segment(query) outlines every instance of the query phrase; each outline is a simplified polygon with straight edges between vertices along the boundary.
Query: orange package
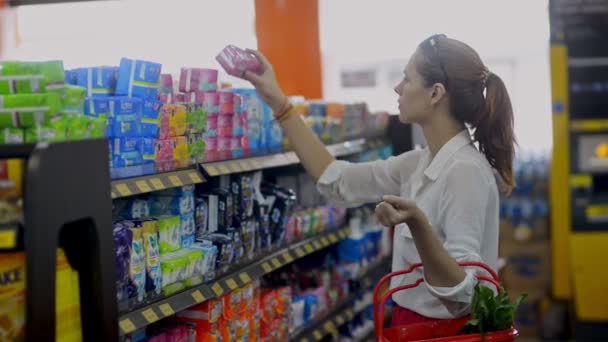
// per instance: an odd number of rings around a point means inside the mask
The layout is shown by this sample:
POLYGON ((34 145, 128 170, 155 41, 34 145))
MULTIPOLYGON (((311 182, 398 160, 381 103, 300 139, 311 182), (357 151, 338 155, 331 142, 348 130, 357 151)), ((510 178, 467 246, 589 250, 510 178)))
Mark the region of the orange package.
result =
POLYGON ((238 336, 241 335, 239 329, 239 321, 234 319, 235 320, 228 320, 224 318, 219 320, 219 324, 222 340, 223 341, 238 341, 238 336))
POLYGON ((216 299, 212 299, 188 309, 179 312, 176 316, 176 321, 193 324, 195 328, 197 336, 197 342, 212 342, 218 340, 219 342, 220 330, 218 322, 222 315, 222 306, 220 301, 216 299))
POLYGON ((224 319, 228 320, 232 320, 236 319, 238 314, 242 311, 241 309, 242 297, 243 289, 240 288, 226 294, 221 297, 223 315, 224 319))

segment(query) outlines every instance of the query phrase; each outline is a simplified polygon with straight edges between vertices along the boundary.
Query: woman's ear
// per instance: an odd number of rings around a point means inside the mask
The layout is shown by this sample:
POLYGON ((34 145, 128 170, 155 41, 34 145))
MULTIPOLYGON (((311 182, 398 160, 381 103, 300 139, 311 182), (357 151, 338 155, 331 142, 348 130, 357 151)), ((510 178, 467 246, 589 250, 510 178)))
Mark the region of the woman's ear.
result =
POLYGON ((441 83, 434 83, 431 89, 432 93, 431 94, 431 104, 435 104, 439 103, 442 99, 444 99, 447 93, 445 86, 441 83))

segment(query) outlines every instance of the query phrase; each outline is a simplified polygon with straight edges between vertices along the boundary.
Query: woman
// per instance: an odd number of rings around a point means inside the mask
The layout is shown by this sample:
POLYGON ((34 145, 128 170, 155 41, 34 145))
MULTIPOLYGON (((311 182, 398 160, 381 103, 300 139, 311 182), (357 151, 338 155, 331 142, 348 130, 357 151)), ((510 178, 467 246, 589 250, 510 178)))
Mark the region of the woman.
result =
MULTIPOLYGON (((462 261, 481 261, 495 268, 497 261, 499 209, 499 185, 507 193, 513 187, 512 162, 514 151, 513 116, 511 103, 503 81, 486 68, 477 53, 465 43, 436 34, 422 42, 407 64, 403 80, 396 86, 401 122, 420 124, 428 145, 426 149, 407 152, 387 160, 356 164, 335 160, 294 111, 280 89, 271 66, 263 56, 253 50, 265 67, 263 74, 246 73, 244 77, 255 86, 259 94, 272 108, 286 135, 305 168, 318 184, 319 191, 333 199, 348 205, 357 205, 370 202, 377 203, 376 214, 383 226, 395 227, 392 270, 402 270, 417 262, 424 263, 417 276, 424 276, 426 285, 392 295, 398 305, 393 312, 392 326, 431 320, 462 317, 468 314, 476 280, 474 269, 464 269, 456 263, 462 261), (474 131, 471 137, 467 125, 474 131)), ((394 277, 391 287, 411 282, 412 278, 394 277)))

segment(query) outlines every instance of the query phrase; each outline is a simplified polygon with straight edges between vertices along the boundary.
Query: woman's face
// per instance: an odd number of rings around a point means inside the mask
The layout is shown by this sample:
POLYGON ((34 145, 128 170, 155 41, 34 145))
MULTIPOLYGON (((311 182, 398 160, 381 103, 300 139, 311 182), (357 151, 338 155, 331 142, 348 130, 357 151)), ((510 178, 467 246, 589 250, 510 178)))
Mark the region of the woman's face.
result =
POLYGON ((416 64, 419 52, 417 51, 409 60, 404 71, 404 76, 402 80, 394 89, 399 96, 398 101, 399 105, 400 121, 404 123, 423 123, 430 113, 432 109, 432 89, 425 87, 424 82, 421 76, 417 71, 416 64))

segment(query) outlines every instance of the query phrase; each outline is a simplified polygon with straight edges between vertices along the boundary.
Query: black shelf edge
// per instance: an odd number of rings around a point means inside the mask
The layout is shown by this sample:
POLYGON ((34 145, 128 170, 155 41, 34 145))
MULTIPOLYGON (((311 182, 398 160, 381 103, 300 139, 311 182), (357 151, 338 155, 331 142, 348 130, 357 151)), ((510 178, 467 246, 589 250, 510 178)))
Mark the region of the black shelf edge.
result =
MULTIPOLYGON (((212 177, 232 174, 244 172, 256 171, 270 168, 281 167, 299 164, 301 162, 293 151, 263 156, 214 162, 200 164, 205 173, 212 177)), ((366 149, 366 139, 357 139, 345 142, 326 146, 330 153, 335 157, 341 157, 362 152, 366 149)))
POLYGON ((241 287, 255 279, 259 278, 299 259, 334 244, 348 236, 349 228, 324 232, 315 237, 309 238, 281 249, 265 257, 214 281, 208 284, 203 284, 158 301, 152 304, 134 310, 122 315, 119 319, 120 335, 128 334, 164 318, 210 299, 218 298, 223 294, 241 287))
POLYGON ((364 286, 350 295, 346 299, 342 301, 328 314, 318 320, 313 324, 297 331, 290 337, 290 341, 305 342, 321 341, 326 336, 330 334, 337 335, 339 327, 349 321, 361 311, 355 311, 355 304, 356 298, 368 288, 377 282, 383 276, 389 272, 390 261, 390 257, 384 257, 384 258, 368 267, 367 272, 356 279, 364 286))
POLYGON ((163 173, 130 178, 125 179, 113 180, 111 184, 112 199, 142 194, 187 185, 197 184, 205 182, 204 176, 195 167, 187 169, 163 173))

